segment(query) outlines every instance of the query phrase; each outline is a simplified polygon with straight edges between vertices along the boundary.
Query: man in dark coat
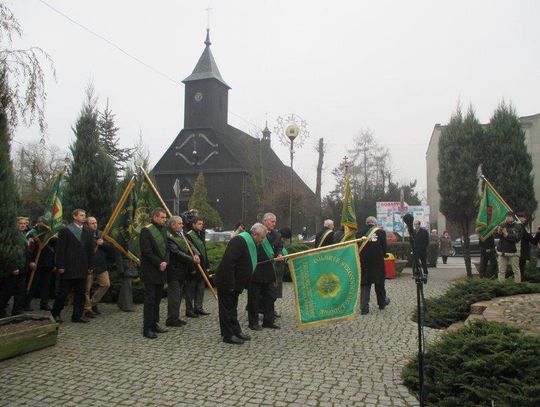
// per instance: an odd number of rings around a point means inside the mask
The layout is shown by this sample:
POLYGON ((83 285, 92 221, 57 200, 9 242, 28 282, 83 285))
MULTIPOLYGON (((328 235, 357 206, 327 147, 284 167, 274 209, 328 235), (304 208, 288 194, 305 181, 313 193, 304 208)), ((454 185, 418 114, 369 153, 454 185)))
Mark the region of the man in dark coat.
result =
POLYGON ((98 229, 97 221, 95 217, 88 217, 86 221, 87 227, 92 236, 95 248, 94 252, 93 273, 87 275, 87 282, 85 296, 85 303, 84 314, 86 317, 93 318, 101 313, 98 308, 99 303, 110 287, 110 281, 108 269, 108 258, 114 258, 115 250, 110 243, 103 239, 103 232, 98 229), (94 281, 94 277, 98 283, 98 287, 90 298, 90 292, 94 281))
POLYGON ((191 249, 194 254, 192 258, 187 244, 192 244, 183 236, 183 219, 179 216, 172 216, 169 221, 169 226, 167 232, 167 244, 170 254, 170 261, 167 268, 167 290, 168 308, 166 325, 176 327, 182 326, 187 323, 179 318, 180 305, 183 293, 184 285, 189 274, 194 268, 196 264, 200 264, 200 260, 197 249, 191 246, 191 249))
POLYGON ((496 276, 497 272, 497 258, 495 248, 495 242, 494 237, 495 236, 491 235, 484 240, 480 239, 479 243, 480 249, 480 263, 479 274, 481 278, 491 278, 496 276))
MULTIPOLYGON (((276 273, 273 262, 268 262, 257 266, 252 276, 248 290, 248 310, 249 328, 258 331, 263 328, 280 329, 280 327, 274 323, 275 317, 273 288, 277 283, 276 273), (263 316, 263 323, 262 328, 259 324, 259 309, 262 308, 263 316)), ((261 245, 257 246, 257 256, 258 262, 262 262, 277 258, 282 258, 281 253, 283 247, 279 233, 275 229, 277 219, 273 213, 267 213, 263 215, 262 223, 268 230, 267 234, 261 245)))
MULTIPOLYGON (((184 291, 186 294, 186 316, 191 317, 196 317, 200 315, 204 316, 211 314, 203 309, 204 295, 206 284, 198 269, 194 268, 191 273, 186 283, 188 289, 184 291)), ((192 228, 186 235, 190 241, 197 249, 200 260, 200 264, 204 272, 208 274, 210 269, 210 264, 208 258, 205 239, 204 224, 202 218, 195 216, 193 219, 192 228)))
POLYGON ((385 308, 390 302, 386 296, 385 285, 385 272, 384 259, 386 252, 386 235, 385 231, 377 227, 377 221, 375 217, 369 216, 366 220, 366 227, 356 233, 356 237, 359 238, 366 236, 368 240, 360 253, 361 271, 361 315, 369 314, 369 307, 371 284, 375 284, 375 290, 378 305, 381 310, 385 308))
POLYGON ((414 227, 415 231, 414 236, 414 243, 417 256, 421 266, 425 275, 428 275, 427 259, 427 255, 429 244, 429 234, 427 230, 421 226, 420 220, 414 220, 414 227))
POLYGON ((59 231, 56 249, 56 257, 57 275, 60 280, 59 287, 51 313, 54 319, 58 322, 62 322, 60 315, 68 295, 73 289, 73 306, 72 321, 85 323, 90 321, 83 314, 85 299, 85 295, 86 281, 88 273, 92 273, 93 263, 93 251, 94 247, 91 233, 82 227, 86 218, 86 212, 82 209, 75 209, 72 213, 73 222, 66 227, 59 231))
POLYGON ((142 229, 139 238, 141 258, 141 280, 145 287, 145 295, 143 313, 143 336, 152 339, 157 338, 157 333, 164 333, 168 331, 158 325, 159 319, 159 308, 161 300, 163 287, 167 277, 166 269, 169 262, 169 251, 167 247, 167 243, 165 223, 167 219, 166 211, 161 208, 155 208, 152 213, 152 223, 142 229))
POLYGON ((330 219, 326 219, 324 222, 324 226, 322 230, 317 233, 315 239, 315 247, 321 247, 330 245, 334 243, 334 222, 330 219))
POLYGON ((26 286, 27 276, 30 270, 35 267, 35 263, 33 263, 31 254, 28 247, 28 241, 25 235, 25 230, 27 226, 26 218, 19 217, 16 225, 18 230, 17 235, 18 240, 16 243, 18 250, 18 255, 10 270, 6 270, 3 274, 0 270, 0 318, 7 317, 6 308, 11 297, 14 298, 11 315, 23 314, 26 301, 26 286))
POLYGON ((230 240, 215 274, 215 282, 218 294, 219 317, 221 334, 224 342, 234 344, 242 344, 244 341, 252 339, 247 335, 243 334, 237 316, 238 297, 241 293, 248 285, 253 272, 257 263, 257 248, 266 236, 267 230, 265 226, 257 222, 251 227, 250 232, 242 232, 230 240))
POLYGON ((520 224, 516 223, 514 213, 511 211, 507 211, 505 219, 505 223, 497 228, 497 235, 500 237, 496 249, 498 256, 498 263, 499 267, 498 278, 499 281, 506 281, 506 271, 509 263, 511 267, 514 275, 514 281, 519 283, 521 280, 521 275, 519 269, 520 246, 523 230, 520 224))
POLYGON ((526 226, 528 221, 524 213, 518 213, 517 216, 520 221, 522 225, 523 233, 522 232, 521 246, 519 262, 519 266, 521 277, 521 281, 524 281, 526 264, 530 259, 531 245, 537 245, 540 241, 540 226, 537 232, 534 236, 526 230, 526 226))

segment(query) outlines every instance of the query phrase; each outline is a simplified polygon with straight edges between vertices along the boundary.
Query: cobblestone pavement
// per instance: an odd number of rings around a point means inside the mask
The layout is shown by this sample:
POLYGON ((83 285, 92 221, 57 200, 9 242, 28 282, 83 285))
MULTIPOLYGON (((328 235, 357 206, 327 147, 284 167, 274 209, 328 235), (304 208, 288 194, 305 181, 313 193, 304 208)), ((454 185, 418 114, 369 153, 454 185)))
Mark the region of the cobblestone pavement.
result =
MULTIPOLYGON (((417 326, 409 319, 416 303, 416 288, 409 271, 405 270, 402 276, 385 283, 392 303, 383 311, 379 310, 373 294, 370 314, 363 316, 358 314, 354 320, 301 332, 295 326, 291 283, 285 283, 283 299, 278 301, 277 309, 284 316, 277 321, 283 329, 254 332, 247 330, 246 293, 242 294, 239 308, 241 322, 253 339, 242 346, 224 344, 219 335, 217 316, 217 302, 207 293, 204 306, 213 315, 189 320, 187 326, 175 328, 153 340, 142 338, 142 305, 133 313, 123 313, 113 305, 102 305, 103 315, 88 324, 65 323, 61 326, 57 345, 52 347, 0 362, 0 405, 59 405, 86 406, 108 405, 219 406, 227 405, 318 406, 344 405, 367 406, 413 406, 419 403, 401 383, 400 375, 402 367, 417 350, 417 326)), ((430 271, 430 280, 425 289, 426 296, 441 295, 454 279, 465 274, 459 259, 449 259, 455 262, 430 271)), ((440 332, 426 328, 426 339, 431 342, 440 332)), ((162 321, 166 313, 166 299, 161 308, 162 321)))

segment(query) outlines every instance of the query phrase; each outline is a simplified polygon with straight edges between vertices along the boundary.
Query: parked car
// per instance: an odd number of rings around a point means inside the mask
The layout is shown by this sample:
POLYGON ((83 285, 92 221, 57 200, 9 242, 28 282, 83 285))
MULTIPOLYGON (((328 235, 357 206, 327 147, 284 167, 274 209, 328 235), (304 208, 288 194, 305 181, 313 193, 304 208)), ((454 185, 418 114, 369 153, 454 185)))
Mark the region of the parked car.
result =
MULTIPOLYGON (((470 242, 470 255, 480 255, 480 243, 478 234, 474 234, 469 236, 470 242)), ((451 256, 462 256, 464 250, 463 248, 464 244, 462 238, 459 238, 454 240, 452 244, 453 246, 453 254, 451 251, 451 256)), ((499 239, 495 238, 495 246, 498 243, 499 239)))
POLYGON ((207 229, 205 232, 205 239, 206 241, 219 242, 227 242, 231 239, 231 235, 232 231, 216 231, 212 229, 207 229))

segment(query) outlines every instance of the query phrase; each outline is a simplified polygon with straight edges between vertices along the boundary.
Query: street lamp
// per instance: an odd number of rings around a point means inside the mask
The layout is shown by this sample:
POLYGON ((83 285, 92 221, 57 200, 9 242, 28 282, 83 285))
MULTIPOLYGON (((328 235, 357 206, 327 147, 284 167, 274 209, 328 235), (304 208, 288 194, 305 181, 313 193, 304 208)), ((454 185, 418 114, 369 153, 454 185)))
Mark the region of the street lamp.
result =
POLYGON ((298 147, 302 145, 305 140, 309 135, 309 131, 307 129, 307 122, 295 114, 289 114, 285 119, 281 116, 277 118, 277 124, 274 131, 280 136, 280 141, 285 145, 289 145, 290 157, 290 184, 289 207, 289 227, 293 230, 292 219, 293 183, 294 175, 293 163, 295 140, 298 147))

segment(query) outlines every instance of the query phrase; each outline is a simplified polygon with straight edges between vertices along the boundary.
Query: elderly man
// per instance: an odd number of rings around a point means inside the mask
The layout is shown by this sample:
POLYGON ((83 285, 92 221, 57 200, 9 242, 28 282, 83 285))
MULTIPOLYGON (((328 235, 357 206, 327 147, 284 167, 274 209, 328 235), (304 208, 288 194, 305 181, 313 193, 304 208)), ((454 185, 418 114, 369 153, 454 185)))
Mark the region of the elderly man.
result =
POLYGON ((11 316, 23 313, 25 306, 26 278, 29 270, 35 269, 35 263, 31 260, 31 255, 28 249, 28 242, 25 235, 25 231, 27 226, 27 218, 19 217, 16 224, 18 232, 17 235, 18 241, 13 244, 17 246, 18 251, 16 260, 6 272, 0 271, 0 318, 7 317, 6 308, 11 296, 14 300, 11 316))
POLYGON ((169 221, 169 226, 167 232, 167 244, 170 254, 170 262, 167 268, 167 292, 168 308, 166 326, 179 327, 185 325, 186 321, 179 319, 180 306, 185 282, 189 274, 194 268, 195 264, 200 264, 200 260, 197 249, 191 246, 191 250, 195 254, 191 256, 188 246, 191 243, 183 236, 183 219, 179 216, 172 216, 169 221))
POLYGON ((430 240, 428 231, 425 228, 421 227, 421 223, 420 220, 414 220, 414 227, 415 231, 414 236, 414 243, 416 252, 420 263, 422 268, 425 275, 428 275, 427 258, 427 254, 430 240))
POLYGON ((94 244, 96 248, 94 254, 94 265, 92 274, 88 274, 87 279, 85 298, 86 298, 84 313, 85 317, 93 318, 101 313, 98 308, 99 303, 110 287, 110 278, 109 278, 107 257, 114 255, 114 248, 107 242, 103 238, 103 232, 98 229, 98 224, 95 217, 88 217, 86 221, 88 230, 92 235, 94 244), (97 281, 98 287, 90 298, 90 293, 94 280, 94 276, 97 281))
POLYGON ((361 315, 369 314, 369 306, 371 286, 374 283, 379 309, 383 310, 390 302, 386 296, 385 285, 385 276, 384 257, 386 253, 386 235, 385 231, 378 227, 376 218, 370 215, 366 220, 366 227, 358 232, 356 238, 367 237, 368 241, 360 253, 361 271, 361 315))
POLYGON ((141 258, 141 279, 145 287, 145 293, 143 313, 143 336, 150 339, 157 339, 157 333, 164 333, 168 331, 158 325, 159 319, 159 307, 161 300, 163 287, 167 277, 166 269, 169 262, 169 251, 167 247, 166 228, 164 227, 167 217, 165 210, 161 208, 155 208, 152 213, 152 223, 142 229, 140 235, 139 239, 141 258))
POLYGON ((249 233, 244 231, 230 240, 215 274, 215 282, 218 294, 219 317, 221 334, 224 342, 232 344, 242 344, 246 341, 251 339, 249 335, 243 334, 237 316, 238 297, 245 287, 246 289, 257 264, 257 248, 265 238, 267 233, 267 228, 259 223, 255 223, 251 228, 249 233))
POLYGON ((92 235, 83 226, 86 216, 86 212, 82 209, 75 209, 72 213, 73 222, 59 232, 56 248, 56 256, 57 276, 60 280, 59 287, 51 313, 54 319, 58 322, 63 322, 60 315, 68 295, 72 290, 74 291, 72 321, 75 322, 86 323, 90 320, 83 315, 85 299, 85 295, 86 281, 88 273, 92 273, 93 265, 93 255, 94 247, 92 235))
POLYGON ((330 219, 326 219, 323 224, 324 226, 322 230, 316 234, 315 241, 315 247, 321 247, 330 245, 334 243, 334 221, 330 219))
POLYGON ((515 222, 515 214, 511 211, 507 211, 505 219, 505 223, 497 228, 497 233, 500 238, 496 248, 496 251, 498 255, 498 263, 499 267, 498 278, 499 281, 505 281, 508 264, 511 266, 514 276, 514 281, 519 283, 521 280, 521 274, 519 268, 519 259, 521 250, 520 245, 523 233, 521 225, 515 222))
MULTIPOLYGON (((187 287, 186 294, 186 316, 193 318, 194 317, 210 315, 211 314, 203 309, 205 287, 206 288, 205 282, 199 271, 194 269, 186 283, 187 287)), ((193 219, 192 228, 186 235, 191 242, 197 249, 200 260, 201 267, 205 273, 209 274, 210 264, 208 258, 206 247, 204 225, 203 219, 196 215, 193 219)))

